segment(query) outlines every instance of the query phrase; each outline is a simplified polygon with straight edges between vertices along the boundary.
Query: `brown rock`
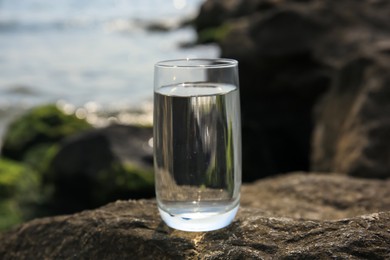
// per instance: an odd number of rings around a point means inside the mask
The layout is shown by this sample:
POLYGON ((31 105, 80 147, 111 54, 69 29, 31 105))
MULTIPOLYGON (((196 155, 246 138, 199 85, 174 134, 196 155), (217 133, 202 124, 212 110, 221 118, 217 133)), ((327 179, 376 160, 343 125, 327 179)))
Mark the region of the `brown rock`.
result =
POLYGON ((360 215, 390 210, 390 180, 372 180, 353 178, 336 174, 291 173, 290 174, 261 180, 249 185, 244 185, 242 188, 241 206, 261 209, 266 212, 272 212, 272 216, 286 217, 302 219, 331 220, 349 218, 360 215))
POLYGON ((390 68, 390 57, 379 57, 373 54, 349 61, 341 70, 335 83, 329 92, 317 106, 316 123, 312 145, 312 171, 325 171, 345 173, 354 176, 370 178, 390 178, 390 145, 388 141, 390 137, 390 78, 389 74, 390 68))
POLYGON ((243 189, 243 204, 235 221, 228 228, 206 233, 189 233, 171 229, 162 223, 153 200, 127 201, 118 201, 98 209, 70 215, 33 220, 8 233, 3 234, 0 238, 0 259, 76 259, 259 259, 316 259, 337 258, 360 259, 385 259, 390 257, 390 237, 389 182, 358 180, 346 176, 294 174, 257 183, 243 189), (320 219, 324 218, 319 214, 309 215, 304 205, 320 210, 324 206, 324 212, 340 211, 340 201, 344 211, 349 211, 362 213, 374 210, 387 210, 383 212, 347 218, 337 219, 344 214, 324 215, 326 219, 335 217, 335 220, 310 220, 292 217, 314 217, 320 219), (251 204, 262 208, 245 207, 251 204), (383 195, 387 197, 377 201, 378 197, 383 195), (282 210, 289 203, 288 211, 282 210), (267 200, 274 200, 273 204, 267 200), (355 203, 361 206, 356 208, 355 203), (255 196, 257 202, 253 202, 255 196))

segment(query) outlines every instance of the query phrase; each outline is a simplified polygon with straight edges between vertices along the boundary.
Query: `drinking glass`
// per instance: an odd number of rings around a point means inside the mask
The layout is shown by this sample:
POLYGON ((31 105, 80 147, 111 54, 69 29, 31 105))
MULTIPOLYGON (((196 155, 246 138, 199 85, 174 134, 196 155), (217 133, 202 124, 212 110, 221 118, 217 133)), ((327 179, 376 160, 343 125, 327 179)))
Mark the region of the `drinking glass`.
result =
POLYGON ((159 211, 162 218, 167 225, 178 230, 191 231, 208 231, 222 228, 230 224, 236 215, 239 206, 241 179, 241 126, 239 92, 238 62, 230 59, 184 59, 158 62, 155 66, 154 83, 154 157, 156 196, 159 211))

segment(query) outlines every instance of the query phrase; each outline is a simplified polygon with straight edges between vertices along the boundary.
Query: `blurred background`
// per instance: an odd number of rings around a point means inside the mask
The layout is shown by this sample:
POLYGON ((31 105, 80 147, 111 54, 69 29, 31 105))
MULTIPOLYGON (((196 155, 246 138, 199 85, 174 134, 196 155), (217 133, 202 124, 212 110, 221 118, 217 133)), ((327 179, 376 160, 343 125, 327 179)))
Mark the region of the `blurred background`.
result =
MULTIPOLYGON (((153 88, 153 64, 159 60, 179 58, 206 57, 213 58, 219 55, 218 47, 209 45, 190 48, 179 47, 195 41, 196 35, 192 27, 182 24, 194 18, 203 0, 148 0, 144 1, 128 0, 92 1, 60 0, 55 2, 46 0, 0 0, 0 135, 3 135, 7 124, 14 116, 36 105, 56 102, 69 111, 84 107, 87 112, 113 112, 146 109, 150 113, 153 88)), ((94 116, 88 119, 95 124, 94 116)))

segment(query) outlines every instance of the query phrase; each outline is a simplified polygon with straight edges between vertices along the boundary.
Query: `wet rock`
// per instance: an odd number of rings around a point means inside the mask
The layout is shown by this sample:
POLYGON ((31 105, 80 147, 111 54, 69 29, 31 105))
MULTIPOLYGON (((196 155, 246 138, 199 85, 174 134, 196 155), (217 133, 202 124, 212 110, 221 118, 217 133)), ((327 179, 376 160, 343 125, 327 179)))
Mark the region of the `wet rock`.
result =
POLYGON ((152 128, 121 125, 113 125, 105 128, 94 129, 69 137, 63 141, 56 156, 52 160, 46 181, 54 186, 53 205, 57 205, 57 213, 67 213, 100 206, 117 199, 154 197, 154 184, 152 148, 149 144, 152 134, 152 128))
POLYGON ((357 180, 350 177, 330 175, 307 175, 298 173, 258 182, 252 186, 243 189, 243 204, 234 222, 226 228, 217 231, 188 233, 168 228, 160 219, 154 200, 126 201, 118 201, 98 209, 75 214, 34 220, 0 236, 0 259, 7 259, 52 258, 59 259, 79 258, 114 259, 132 258, 153 259, 174 259, 181 258, 198 259, 318 259, 337 258, 360 259, 387 259, 390 255, 390 216, 388 200, 381 204, 375 195, 370 193, 373 189, 380 190, 382 196, 389 190, 389 183, 370 180, 357 180), (302 207, 301 202, 325 208, 325 212, 334 209, 341 212, 337 202, 341 200, 348 201, 343 207, 344 213, 357 208, 352 204, 364 201, 376 203, 371 209, 355 212, 364 215, 354 216, 347 214, 326 215, 317 214, 315 219, 309 219, 311 215, 304 213, 309 209, 302 207), (255 196, 259 208, 248 207, 255 196), (287 211, 283 211, 283 206, 292 203, 287 211), (268 203, 269 199, 274 200, 274 204, 268 203), (294 199, 285 201, 290 195, 294 199), (355 195, 360 190, 361 197, 355 195), (281 202, 280 208, 274 206, 281 202), (383 211, 374 213, 370 210, 383 211), (310 197, 311 190, 315 196, 310 197), (261 190, 266 187, 272 187, 265 190, 261 190), (255 190, 260 191, 256 196, 255 190))

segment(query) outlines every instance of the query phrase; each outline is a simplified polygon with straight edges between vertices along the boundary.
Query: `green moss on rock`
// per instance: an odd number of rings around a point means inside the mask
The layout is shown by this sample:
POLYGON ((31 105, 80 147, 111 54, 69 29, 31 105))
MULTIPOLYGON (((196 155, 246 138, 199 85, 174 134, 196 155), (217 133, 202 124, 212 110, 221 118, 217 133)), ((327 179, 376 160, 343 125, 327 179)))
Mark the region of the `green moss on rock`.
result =
POLYGON ((111 167, 98 173, 96 179, 96 184, 91 192, 92 200, 96 202, 100 205, 102 205, 113 200, 142 197, 151 197, 154 193, 154 173, 152 169, 141 167, 133 163, 128 162, 122 163, 116 162, 112 163, 111 167))
POLYGON ((38 202, 40 197, 39 189, 40 181, 39 175, 23 164, 9 160, 0 159, 0 231, 8 228, 23 221, 30 219, 34 214, 31 209, 31 204, 38 202))
POLYGON ((134 164, 128 163, 124 163, 124 171, 122 175, 118 175, 116 182, 119 187, 124 187, 127 191, 135 192, 145 190, 149 190, 154 189, 154 173, 152 169, 148 169, 140 167, 134 164))
POLYGON ((24 157, 23 162, 25 163, 35 171, 39 173, 43 176, 47 175, 48 172, 50 167, 50 164, 52 160, 57 153, 59 149, 59 145, 57 144, 53 144, 46 143, 42 144, 38 144, 33 147, 27 151, 24 157))
POLYGON ((23 214, 22 210, 16 201, 12 199, 8 199, 6 200, 0 200, 0 231, 3 231, 23 222, 23 214))
POLYGON ((54 105, 44 105, 32 109, 10 124, 5 135, 2 150, 2 156, 16 160, 22 160, 29 149, 38 144, 49 143, 54 143, 59 141, 65 137, 80 131, 91 128, 91 125, 84 120, 78 118, 74 115, 67 115, 56 106, 54 105))
MULTIPOLYGON (((13 197, 22 192, 28 192, 32 186, 37 187, 39 180, 38 175, 22 164, 15 162, 10 160, 0 159, 0 198, 8 198, 13 197)), ((28 195, 25 193, 19 196, 23 196, 28 195)))

